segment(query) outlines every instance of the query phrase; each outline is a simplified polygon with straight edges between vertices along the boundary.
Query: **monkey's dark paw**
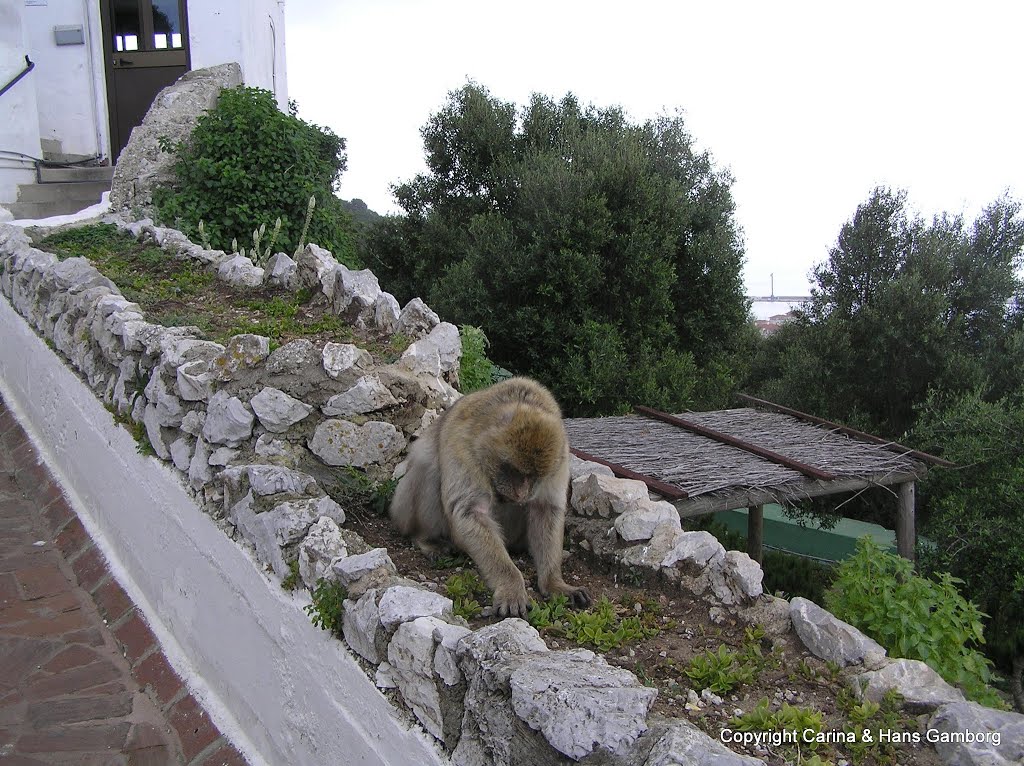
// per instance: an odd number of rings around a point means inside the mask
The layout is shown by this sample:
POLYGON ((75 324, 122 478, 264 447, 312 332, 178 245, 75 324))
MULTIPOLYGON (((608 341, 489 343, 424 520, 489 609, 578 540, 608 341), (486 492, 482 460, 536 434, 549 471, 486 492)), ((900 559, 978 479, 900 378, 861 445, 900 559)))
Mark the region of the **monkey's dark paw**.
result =
POLYGON ((495 591, 493 601, 493 614, 500 619, 508 617, 520 617, 525 619, 529 610, 529 601, 524 587, 521 586, 517 589, 499 589, 495 591))
POLYGON ((592 599, 588 591, 584 587, 570 589, 566 594, 573 608, 586 608, 591 605, 592 599))

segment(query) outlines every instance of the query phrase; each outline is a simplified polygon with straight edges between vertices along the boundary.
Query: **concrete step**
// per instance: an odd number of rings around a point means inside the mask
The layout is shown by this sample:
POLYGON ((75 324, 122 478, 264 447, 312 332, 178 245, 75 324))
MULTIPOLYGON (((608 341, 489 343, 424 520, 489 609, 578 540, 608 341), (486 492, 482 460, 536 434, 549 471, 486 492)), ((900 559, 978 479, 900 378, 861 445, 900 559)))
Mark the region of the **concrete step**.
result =
POLYGON ((59 183, 107 182, 108 186, 112 179, 114 170, 113 166, 89 166, 67 167, 54 167, 40 166, 38 170, 39 182, 44 184, 59 183))
POLYGON ((102 193, 110 190, 110 182, 89 181, 85 182, 62 182, 39 184, 24 184, 19 186, 18 200, 8 208, 16 219, 36 219, 59 215, 65 215, 77 212, 100 201, 102 193))

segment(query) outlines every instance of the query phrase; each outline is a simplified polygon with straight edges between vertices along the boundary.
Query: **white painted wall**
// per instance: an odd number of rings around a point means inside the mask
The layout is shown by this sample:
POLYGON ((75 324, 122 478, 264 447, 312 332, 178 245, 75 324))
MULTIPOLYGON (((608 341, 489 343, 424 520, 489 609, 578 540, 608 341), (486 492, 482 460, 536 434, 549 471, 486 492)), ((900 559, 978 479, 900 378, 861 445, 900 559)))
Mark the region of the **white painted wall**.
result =
POLYGON ((99 12, 99 3, 82 0, 47 0, 43 5, 28 5, 22 0, 23 20, 30 56, 37 65, 32 74, 37 93, 39 138, 60 141, 60 153, 88 157, 107 155, 105 90, 99 12), (79 45, 57 46, 54 39, 54 26, 81 25, 86 43, 79 45))
POLYGON ((287 109, 287 83, 285 63, 285 25, 284 0, 189 0, 188 5, 189 31, 192 68, 197 69, 233 61, 240 63, 245 85, 263 88, 274 93, 281 110, 287 109))
MULTIPOLYGON (((18 153, 37 158, 41 156, 35 82, 38 66, 0 98, 0 151, 0 192, 0 205, 15 202, 19 184, 32 182, 35 178, 34 165, 18 153)), ((0 86, 5 84, 25 67, 25 54, 30 55, 22 19, 24 0, 0 0, 0 86)))
POLYGON ((5 299, 0 296, 0 392, 70 496, 69 500, 107 559, 113 575, 141 609, 171 662, 220 728, 253 766, 350 764, 368 766, 440 766, 447 762, 427 735, 406 725, 339 641, 311 624, 300 600, 275 583, 193 503, 176 474, 157 459, 141 457, 131 436, 117 425, 88 388, 31 329, 5 299))

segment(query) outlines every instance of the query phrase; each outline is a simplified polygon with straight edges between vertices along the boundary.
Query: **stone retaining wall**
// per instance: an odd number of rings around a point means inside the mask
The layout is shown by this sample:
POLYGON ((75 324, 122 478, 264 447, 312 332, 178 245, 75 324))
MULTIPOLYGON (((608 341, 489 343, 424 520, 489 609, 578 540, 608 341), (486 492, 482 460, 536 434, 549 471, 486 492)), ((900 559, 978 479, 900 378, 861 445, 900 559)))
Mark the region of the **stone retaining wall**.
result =
MULTIPOLYGON (((344 526, 345 512, 321 487, 337 466, 353 467, 377 479, 391 476, 409 440, 457 398, 459 333, 417 300, 401 309, 369 271, 353 272, 311 244, 294 261, 281 253, 263 270, 244 258, 202 249, 175 231, 142 222, 124 225, 137 237, 155 241, 174 257, 199 259, 229 282, 244 286, 271 282, 291 288, 313 287, 337 313, 355 326, 405 334, 416 340, 396 363, 381 363, 355 345, 293 341, 271 352, 267 337, 238 335, 223 346, 201 339, 194 328, 165 328, 151 323, 83 258, 61 261, 32 247, 20 228, 0 227, 0 290, 25 322, 46 340, 108 408, 143 425, 157 455, 176 471, 207 516, 279 582, 297 560, 302 583, 311 588, 321 576, 339 580, 348 588, 343 634, 348 648, 366 662, 377 685, 402 701, 439 746, 442 758, 458 764, 606 763, 610 764, 745 763, 753 760, 732 753, 685 721, 649 716, 656 692, 589 651, 548 651, 536 631, 522 620, 506 620, 472 632, 453 616, 451 600, 400 577, 384 549, 372 549, 344 526)), ((972 704, 919 663, 890 661, 880 646, 810 602, 798 598, 789 603, 762 594, 760 567, 742 552, 727 552, 706 532, 683 532, 672 506, 652 500, 643 484, 610 477, 606 468, 577 461, 573 469, 571 526, 597 555, 617 556, 625 565, 650 569, 705 598, 712 606, 783 633, 793 627, 813 654, 859 670, 869 697, 896 686, 917 709, 936 710, 935 726, 957 726, 964 716, 998 715, 972 704)), ((997 756, 1010 759, 1024 741, 1020 716, 999 723, 1020 729, 1015 740, 1007 736, 997 756)), ((238 718, 260 726, 251 715, 238 718)))

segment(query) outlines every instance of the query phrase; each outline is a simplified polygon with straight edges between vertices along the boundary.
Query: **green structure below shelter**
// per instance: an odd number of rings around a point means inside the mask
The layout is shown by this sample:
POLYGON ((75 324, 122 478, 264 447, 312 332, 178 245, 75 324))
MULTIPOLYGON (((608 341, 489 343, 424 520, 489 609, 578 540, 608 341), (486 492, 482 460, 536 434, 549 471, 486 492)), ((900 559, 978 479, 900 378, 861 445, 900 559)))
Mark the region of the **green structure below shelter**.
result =
MULTIPOLYGON (((788 517, 780 504, 764 505, 763 520, 763 543, 765 547, 824 561, 840 561, 854 554, 857 539, 867 535, 886 550, 896 551, 896 532, 875 524, 844 518, 832 529, 823 529, 815 522, 809 520, 803 525, 788 517)), ((715 518, 730 530, 746 538, 748 527, 748 510, 744 508, 716 513, 715 518)))

